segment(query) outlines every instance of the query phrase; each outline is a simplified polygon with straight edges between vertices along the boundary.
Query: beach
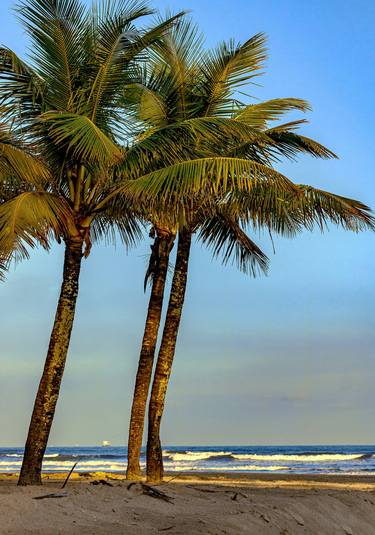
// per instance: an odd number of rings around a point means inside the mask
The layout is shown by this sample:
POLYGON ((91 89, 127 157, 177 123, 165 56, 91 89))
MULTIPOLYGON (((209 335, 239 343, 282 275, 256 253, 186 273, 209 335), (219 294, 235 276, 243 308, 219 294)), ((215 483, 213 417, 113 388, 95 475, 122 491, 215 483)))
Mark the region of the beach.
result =
POLYGON ((375 522, 375 477, 371 476, 243 474, 167 474, 164 484, 149 489, 140 483, 132 484, 124 479, 123 473, 73 473, 65 489, 60 489, 67 474, 46 474, 42 487, 16 487, 17 475, 9 473, 0 475, 0 533, 9 535, 28 534, 53 535, 78 534, 124 534, 135 535, 159 533, 180 534, 205 534, 292 535, 296 534, 333 535, 373 535, 375 522), (150 495, 153 489, 161 491, 168 501, 150 495), (40 499, 35 498, 56 492, 60 497, 40 499))

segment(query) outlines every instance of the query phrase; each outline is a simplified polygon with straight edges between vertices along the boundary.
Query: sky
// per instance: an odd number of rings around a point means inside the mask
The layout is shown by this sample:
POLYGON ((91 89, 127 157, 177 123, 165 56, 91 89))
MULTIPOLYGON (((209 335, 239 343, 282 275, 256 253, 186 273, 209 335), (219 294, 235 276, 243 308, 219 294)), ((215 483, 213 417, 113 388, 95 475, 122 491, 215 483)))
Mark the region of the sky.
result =
MULTIPOLYGON (((293 240, 275 238, 276 255, 267 237, 254 237, 272 259, 269 276, 253 279, 237 271, 235 266, 223 266, 198 243, 194 244, 188 290, 162 429, 163 444, 375 444, 375 404, 374 235, 368 232, 357 235, 331 228, 328 233, 306 233, 293 240)), ((301 2, 297 0, 231 0, 163 0, 153 4, 162 11, 188 9, 205 34, 207 47, 232 37, 241 42, 260 31, 267 33, 269 53, 265 75, 247 90, 259 100, 278 97, 299 97, 309 100, 313 108, 303 132, 331 148, 341 159, 321 162, 304 156, 295 163, 282 163, 278 168, 298 183, 305 183, 358 199, 375 208, 373 127, 375 116, 373 101, 375 33, 375 5, 372 1, 316 0, 301 2)), ((146 240, 127 253, 122 246, 97 245, 83 266, 77 312, 67 366, 49 445, 95 445, 106 439, 117 445, 126 444, 133 385, 149 295, 143 293, 143 279, 150 242, 146 240)), ((5 283, 0 285, 0 431, 0 446, 19 446, 24 443, 38 381, 42 370, 61 281, 63 250, 58 245, 49 253, 33 251, 31 259, 12 268, 5 283)), ((28 43, 12 12, 13 0, 0 0, 0 41, 24 56, 28 43)))

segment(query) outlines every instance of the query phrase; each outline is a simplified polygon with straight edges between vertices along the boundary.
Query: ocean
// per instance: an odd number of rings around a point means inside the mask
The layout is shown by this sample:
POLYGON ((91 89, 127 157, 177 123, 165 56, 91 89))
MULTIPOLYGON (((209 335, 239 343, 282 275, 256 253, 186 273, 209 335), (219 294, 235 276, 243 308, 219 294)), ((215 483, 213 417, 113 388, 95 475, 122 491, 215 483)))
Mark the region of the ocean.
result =
MULTIPOLYGON (((357 446, 351 445, 319 446, 312 446, 166 446, 163 452, 165 470, 172 472, 232 472, 241 473, 270 472, 302 474, 352 474, 375 475, 375 446, 357 446)), ((126 447, 104 446, 49 447, 44 457, 43 471, 69 471, 75 462, 78 462, 76 470, 81 472, 98 471, 124 472, 126 468, 126 447)), ((18 472, 22 462, 22 448, 0 448, 0 472, 18 472)), ((144 451, 142 457, 142 465, 145 465, 144 451)))

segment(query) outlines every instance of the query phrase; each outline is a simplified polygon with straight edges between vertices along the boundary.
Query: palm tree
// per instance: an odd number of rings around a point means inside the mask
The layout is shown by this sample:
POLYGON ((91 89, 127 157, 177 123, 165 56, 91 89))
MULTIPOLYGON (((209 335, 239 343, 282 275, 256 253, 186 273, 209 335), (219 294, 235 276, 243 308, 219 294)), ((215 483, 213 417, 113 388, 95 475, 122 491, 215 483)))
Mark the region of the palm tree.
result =
MULTIPOLYGON (((7 48, 0 49, 0 104, 7 107, 7 121, 12 124, 16 134, 33 146, 35 155, 48 171, 22 190, 14 190, 6 202, 0 205, 0 241, 1 263, 15 257, 26 257, 30 248, 39 244, 48 248, 54 239, 65 244, 65 255, 62 285, 45 364, 33 409, 19 484, 40 484, 42 460, 47 445, 63 375, 74 317, 82 257, 88 257, 93 241, 112 235, 115 227, 126 244, 132 244, 141 234, 138 221, 166 199, 188 196, 205 186, 217 190, 225 182, 251 190, 257 173, 257 183, 275 187, 275 191, 293 190, 293 186, 284 176, 261 169, 241 158, 202 158, 191 161, 183 147, 183 141, 197 139, 197 131, 189 125, 156 131, 144 139, 134 140, 127 127, 127 101, 124 88, 133 84, 139 74, 137 63, 148 46, 157 42, 180 15, 170 18, 147 31, 135 29, 134 22, 150 12, 144 2, 104 1, 89 10, 78 0, 26 0, 18 3, 18 11, 33 44, 31 62, 27 63, 7 48), (176 168, 177 161, 182 165, 181 169, 176 168)), ((205 131, 207 137, 213 139, 213 125, 208 122, 205 131)))
MULTIPOLYGON (((233 99, 233 90, 257 74, 265 57, 264 37, 258 34, 241 46, 235 46, 233 42, 221 45, 218 50, 204 55, 201 46, 202 40, 196 29, 190 22, 182 20, 165 36, 163 47, 154 48, 153 61, 148 63, 143 83, 132 87, 134 93, 136 119, 149 127, 148 131, 141 133, 142 137, 173 126, 183 133, 187 125, 197 130, 199 142, 195 140, 190 150, 190 157, 221 155, 248 158, 262 169, 278 156, 283 155, 292 157, 299 152, 306 152, 318 157, 333 157, 333 153, 312 140, 295 134, 292 130, 300 123, 291 123, 265 132, 267 122, 274 120, 291 109, 308 110, 308 103, 299 99, 277 99, 248 107, 233 99), (214 139, 207 143, 208 127, 214 128, 214 139)), ((170 215, 175 208, 164 204, 152 219, 152 236, 156 235, 146 276, 152 278, 152 287, 135 385, 129 430, 127 478, 137 479, 141 478, 140 457, 146 407, 162 310, 163 297, 169 257, 178 226, 178 216, 175 221, 170 215)), ((253 255, 257 250, 255 244, 242 232, 235 215, 223 217, 222 211, 207 219, 204 238, 208 240, 207 232, 213 232, 212 239, 219 240, 214 249, 215 253, 223 251, 225 263, 235 253, 242 269, 246 269, 248 260, 254 274, 254 261, 262 259, 253 255), (228 250, 223 248, 228 239, 228 250)), ((197 230, 204 222, 201 199, 207 200, 201 192, 195 203, 199 207, 197 220, 189 227, 197 230)), ((276 214, 270 213, 270 207, 262 206, 264 221, 276 214)), ((290 220, 283 232, 291 232, 298 222, 290 220)), ((190 242, 189 231, 184 227, 183 234, 179 236, 179 245, 183 236, 190 242)), ((259 208, 262 191, 252 197, 259 208)), ((193 210, 191 197, 186 204, 190 217, 193 210)), ((277 195, 272 201, 283 211, 285 206, 277 202, 277 195)), ((181 211, 183 202, 180 196, 176 201, 181 211)), ((188 152, 189 140, 185 140, 184 149, 188 152)), ((279 214, 276 226, 281 226, 279 214)), ((271 191, 267 190, 269 204, 271 191)))
MULTIPOLYGON (((162 46, 154 47, 153 61, 149 61, 140 78, 142 82, 127 88, 133 94, 135 119, 148 127, 148 131, 139 133, 142 137, 146 137, 156 129, 162 130, 170 126, 179 126, 183 133, 191 119, 202 118, 202 105, 194 91, 195 80, 192 75, 199 57, 202 53, 201 45, 202 39, 194 25, 190 21, 182 20, 164 37, 162 46)), ((152 283, 134 390, 128 439, 128 452, 127 479, 141 479, 140 457, 147 401, 162 311, 164 292, 168 269, 170 255, 177 232, 178 221, 169 217, 171 210, 164 205, 154 211, 151 221, 152 226, 150 235, 154 240, 145 279, 145 285, 150 278, 152 283)), ((254 63, 260 62, 264 54, 262 36, 256 36, 252 43, 252 54, 254 63)), ((214 129, 213 134, 218 134, 221 127, 225 136, 230 135, 234 125, 220 124, 214 120, 213 125, 214 129)), ((201 124, 192 122, 193 128, 201 129, 199 136, 205 132, 201 124)), ((194 143, 193 157, 201 155, 194 143)), ((186 138, 184 150, 190 143, 186 138)))
MULTIPOLYGON (((233 98, 234 90, 257 74, 265 56, 263 36, 257 35, 243 45, 222 44, 214 51, 202 55, 200 40, 189 23, 181 22, 166 37, 167 43, 155 54, 154 61, 143 85, 138 87, 138 118, 147 123, 152 133, 174 123, 182 126, 188 123, 200 132, 199 141, 190 148, 190 157, 228 156, 246 158, 261 169, 271 171, 273 163, 283 156, 294 158, 300 151, 324 158, 334 157, 334 153, 312 140, 297 134, 294 130, 304 121, 297 121, 270 128, 267 124, 291 109, 308 110, 308 103, 298 99, 278 99, 247 106, 233 98), (203 129, 208 119, 216 129, 216 139, 207 143, 203 129), (225 125, 227 137, 224 144, 219 131, 225 125), (237 131, 238 122, 248 129, 237 131)), ((167 314, 150 398, 147 452, 147 476, 149 481, 161 481, 163 471, 160 438, 160 425, 185 294, 192 234, 200 228, 202 239, 213 246, 215 255, 224 251, 224 261, 228 260, 234 251, 243 269, 249 259, 254 263, 254 249, 244 247, 244 243, 255 246, 241 229, 239 218, 245 225, 251 222, 258 227, 266 227, 276 232, 291 235, 316 223, 322 227, 328 220, 354 231, 373 225, 367 207, 358 202, 300 185, 298 194, 285 192, 274 195, 275 191, 253 188, 251 193, 235 192, 228 196, 228 189, 223 190, 221 198, 217 199, 217 192, 206 192, 222 205, 225 198, 226 210, 202 212, 202 190, 194 201, 189 197, 184 208, 181 196, 176 200, 179 210, 184 212, 185 222, 180 227, 177 257, 167 314)), ((165 213, 169 218, 173 208, 170 202, 158 215, 158 223, 152 222, 157 233, 146 277, 153 274, 153 281, 134 393, 128 443, 128 479, 140 478, 139 461, 147 400, 161 315, 164 288, 170 251, 177 229, 176 222, 169 225, 163 220, 162 233, 158 233, 159 223, 165 213), (160 242, 164 238, 166 245, 161 251, 160 242)), ((184 165, 177 164, 181 179, 184 165)))
MULTIPOLYGON (((18 3, 18 11, 34 47, 30 65, 23 61, 11 49, 0 49, 0 99, 7 107, 7 118, 15 124, 16 132, 32 143, 48 169, 48 174, 35 181, 24 191, 18 191, 0 207, 0 242, 1 258, 9 259, 12 255, 27 256, 27 246, 48 245, 53 237, 65 243, 65 255, 62 285, 45 364, 32 415, 19 482, 21 485, 41 483, 41 468, 60 389, 73 323, 82 258, 89 255, 92 240, 105 236, 115 226, 126 244, 132 244, 140 235, 140 228, 130 209, 118 211, 114 202, 121 179, 116 173, 117 165, 126 160, 129 151, 122 149, 117 142, 125 137, 125 129, 123 88, 130 80, 134 81, 135 62, 148 46, 158 40, 179 15, 156 25, 148 31, 136 29, 135 22, 152 12, 143 1, 104 1, 89 10, 80 0, 25 0, 18 3)), ((144 166, 147 158, 143 148, 132 154, 129 165, 140 157, 144 166)), ((17 158, 17 166, 22 164, 21 158, 17 158)))
POLYGON ((183 146, 193 146, 203 136, 205 144, 233 130, 244 143, 248 137, 248 127, 236 120, 236 125, 206 119, 204 124, 185 124, 157 129, 146 137, 134 140, 127 130, 126 98, 124 87, 132 85, 139 74, 136 61, 147 46, 156 43, 177 17, 164 21, 147 32, 136 30, 133 22, 149 12, 144 3, 102 2, 97 9, 87 10, 79 0, 29 0, 19 4, 20 13, 33 42, 34 55, 30 66, 8 49, 0 50, 0 99, 10 107, 9 118, 15 125, 17 132, 33 144, 48 170, 48 174, 24 191, 18 192, 0 206, 0 247, 2 258, 27 255, 27 247, 40 244, 48 247, 54 237, 65 244, 65 260, 62 286, 45 366, 39 387, 32 416, 19 484, 39 484, 41 480, 41 466, 59 393, 73 323, 82 255, 88 257, 92 242, 107 235, 117 228, 125 243, 133 243, 140 234, 137 216, 142 220, 147 213, 161 213, 160 207, 170 199, 175 207, 179 198, 185 207, 188 198, 204 189, 217 193, 225 187, 233 190, 269 192, 276 198, 289 194, 299 195, 299 189, 285 177, 266 166, 242 157, 193 157, 183 146))
MULTIPOLYGON (((192 24, 188 21, 181 21, 166 35, 162 44, 153 49, 154 56, 140 75, 140 82, 127 87, 128 98, 135 100, 134 113, 136 121, 141 124, 140 137, 146 141, 151 134, 169 129, 176 131, 176 138, 181 137, 183 144, 183 150, 168 154, 168 160, 179 159, 188 154, 192 157, 204 155, 204 151, 197 151, 195 140, 191 138, 190 128, 196 131, 199 138, 209 136, 217 146, 219 138, 223 142, 231 135, 239 136, 242 141, 248 140, 249 130, 243 125, 227 121, 219 121, 220 117, 205 117, 197 106, 199 102, 193 90, 195 82, 192 71, 201 52, 201 38, 192 24), (193 141, 194 151, 189 153, 187 147, 191 146, 193 141), (146 132, 142 131, 145 124, 149 127, 146 132), (193 119, 204 119, 199 123, 193 119)), ((175 239, 179 217, 174 219, 170 217, 170 209, 163 203, 153 211, 151 219, 151 237, 155 238, 145 279, 145 283, 151 278, 152 284, 134 391, 128 440, 128 456, 127 477, 132 480, 141 478, 139 458, 141 449, 146 407, 159 328, 170 253, 175 239)), ((249 60, 256 64, 264 57, 263 36, 256 36, 249 47, 249 60)), ((181 198, 176 200, 180 204, 181 198)))

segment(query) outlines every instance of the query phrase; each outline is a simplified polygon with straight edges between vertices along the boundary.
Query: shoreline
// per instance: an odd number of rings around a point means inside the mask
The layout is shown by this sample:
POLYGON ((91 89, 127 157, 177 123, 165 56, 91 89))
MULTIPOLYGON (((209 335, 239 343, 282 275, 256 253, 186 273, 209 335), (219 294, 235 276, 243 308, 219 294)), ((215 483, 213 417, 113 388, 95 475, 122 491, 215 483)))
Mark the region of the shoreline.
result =
MULTIPOLYGON (((213 472, 187 472, 179 473, 166 471, 164 481, 159 485, 199 483, 206 485, 259 487, 260 488, 304 488, 308 489, 319 488, 325 489, 330 488, 340 490, 354 490, 375 491, 375 476, 363 474, 350 475, 346 474, 305 474, 243 473, 213 472)), ((102 479, 122 483, 129 483, 124 473, 118 472, 103 471, 92 472, 73 472, 69 479, 69 483, 89 483, 93 481, 102 479)), ((53 484, 65 480, 68 474, 68 472, 44 472, 42 477, 43 483, 53 484)), ((15 482, 18 478, 18 472, 0 472, 0 484, 15 482)))

